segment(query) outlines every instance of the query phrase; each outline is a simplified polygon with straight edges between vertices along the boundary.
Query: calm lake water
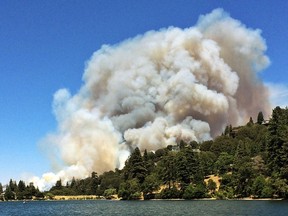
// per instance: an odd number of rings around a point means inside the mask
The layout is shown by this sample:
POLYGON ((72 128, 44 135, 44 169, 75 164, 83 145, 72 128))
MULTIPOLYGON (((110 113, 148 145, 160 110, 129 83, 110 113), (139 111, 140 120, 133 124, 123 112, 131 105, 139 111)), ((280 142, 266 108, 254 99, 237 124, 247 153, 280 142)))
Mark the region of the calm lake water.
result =
POLYGON ((21 202, 0 202, 0 216, 34 216, 49 215, 54 216, 61 215, 65 216, 92 215, 114 215, 112 216, 121 215, 154 215, 158 216, 165 215, 194 215, 198 216, 203 215, 253 215, 269 216, 273 215, 278 216, 283 215, 288 216, 288 201, 246 201, 242 200, 228 201, 199 201, 145 201, 119 201, 97 200, 88 200, 86 201, 39 201, 23 203, 21 202))

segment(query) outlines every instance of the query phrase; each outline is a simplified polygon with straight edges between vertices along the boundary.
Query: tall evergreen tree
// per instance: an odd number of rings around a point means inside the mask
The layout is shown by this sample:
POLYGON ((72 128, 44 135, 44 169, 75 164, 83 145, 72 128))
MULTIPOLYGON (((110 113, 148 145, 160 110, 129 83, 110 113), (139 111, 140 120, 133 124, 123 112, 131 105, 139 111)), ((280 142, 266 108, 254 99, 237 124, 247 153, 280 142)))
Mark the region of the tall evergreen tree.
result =
POLYGON ((62 182, 60 178, 56 183, 55 185, 55 189, 62 189, 62 182))
POLYGON ((168 183, 168 188, 170 189, 172 185, 173 185, 177 178, 176 171, 176 165, 175 156, 174 152, 169 152, 168 155, 163 156, 157 166, 158 170, 158 174, 160 179, 163 183, 167 185, 168 183))
POLYGON ((257 118, 257 122, 258 124, 262 124, 264 121, 264 117, 262 112, 259 112, 257 118))
POLYGON ((12 192, 13 190, 13 192, 17 191, 17 186, 16 181, 14 181, 11 179, 10 178, 9 185, 9 186, 12 192))
POLYGON ((224 132, 224 136, 225 134, 226 136, 229 135, 229 128, 228 124, 225 128, 224 132))
POLYGON ((10 186, 8 185, 6 188, 4 196, 5 200, 14 200, 15 198, 15 192, 13 191, 12 190, 10 186))
POLYGON ((182 190, 184 188, 191 182, 192 174, 190 171, 188 163, 187 158, 184 153, 185 152, 180 151, 176 156, 176 165, 176 170, 177 178, 181 183, 182 190))
POLYGON ((26 187, 25 183, 23 182, 25 181, 20 180, 18 184, 18 191, 21 192, 25 191, 26 187))
POLYGON ((90 194, 96 195, 96 194, 98 187, 99 181, 98 176, 96 172, 92 172, 90 182, 90 194))
POLYGON ((146 162, 149 160, 147 150, 145 149, 143 156, 143 161, 146 162))
POLYGON ((128 160, 129 161, 126 161, 124 172, 124 177, 126 180, 129 179, 137 178, 141 184, 143 182, 147 174, 147 170, 145 167, 145 165, 141 155, 140 151, 138 147, 136 147, 134 151, 130 156, 128 160))
POLYGON ((267 151, 268 149, 268 160, 270 169, 276 171, 280 171, 280 168, 288 166, 288 153, 287 155, 288 147, 288 111, 286 107, 286 109, 282 109, 278 106, 273 110, 272 115, 272 117, 269 122, 269 128, 268 126, 269 133, 268 146, 267 151))
POLYGON ((71 181, 70 188, 75 188, 76 186, 76 181, 74 176, 71 181))

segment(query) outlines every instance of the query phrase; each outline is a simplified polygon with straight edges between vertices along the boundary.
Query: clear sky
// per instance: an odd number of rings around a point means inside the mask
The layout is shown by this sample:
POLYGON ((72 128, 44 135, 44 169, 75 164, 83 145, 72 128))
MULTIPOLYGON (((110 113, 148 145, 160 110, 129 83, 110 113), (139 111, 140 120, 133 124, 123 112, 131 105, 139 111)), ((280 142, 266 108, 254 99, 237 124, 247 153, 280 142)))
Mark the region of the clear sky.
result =
POLYGON ((182 28, 194 26, 200 15, 209 13, 216 8, 222 8, 234 18, 239 20, 250 28, 258 28, 262 30, 262 35, 265 39, 268 47, 267 54, 271 61, 271 65, 260 74, 261 78, 281 94, 278 99, 281 104, 287 104, 287 93, 288 79, 287 75, 288 67, 288 12, 288 1, 282 0, 243 0, 239 1, 227 0, 223 1, 207 0, 102 0, 41 1, 33 0, 18 1, 14 0, 0 0, 0 7, 0 148, 0 182, 5 183, 11 178, 19 180, 26 173, 37 175, 50 171, 49 162, 39 147, 38 143, 47 133, 55 131, 57 126, 53 115, 51 106, 53 95, 57 90, 64 87, 75 93, 80 87, 82 83, 82 76, 86 61, 91 57, 92 53, 100 48, 104 44, 114 44, 147 31, 173 26, 182 28))

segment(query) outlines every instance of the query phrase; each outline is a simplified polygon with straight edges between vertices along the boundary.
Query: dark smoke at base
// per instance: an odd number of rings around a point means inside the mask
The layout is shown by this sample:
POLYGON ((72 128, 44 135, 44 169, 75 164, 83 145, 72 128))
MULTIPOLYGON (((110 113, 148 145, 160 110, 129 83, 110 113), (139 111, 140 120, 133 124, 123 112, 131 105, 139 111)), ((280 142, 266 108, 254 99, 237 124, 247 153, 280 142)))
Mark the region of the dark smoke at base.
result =
POLYGON ((114 46, 104 45, 101 49, 94 53, 87 65, 83 78, 84 84, 76 95, 71 95, 67 89, 61 89, 55 93, 53 107, 58 123, 58 131, 54 134, 49 135, 44 139, 43 143, 52 149, 57 149, 57 154, 50 156, 63 164, 57 166, 56 174, 44 174, 42 178, 34 178, 35 183, 41 187, 60 178, 65 182, 73 177, 80 178, 86 177, 93 171, 100 173, 122 166, 129 155, 131 149, 138 147, 142 150, 156 150, 181 140, 188 142, 195 140, 199 142, 209 139, 220 133, 227 124, 237 125, 246 122, 249 116, 253 116, 261 110, 266 116, 270 110, 267 90, 257 76, 257 72, 263 69, 269 64, 269 60, 264 54, 266 47, 259 30, 248 29, 238 21, 233 19, 220 8, 207 15, 201 16, 196 26, 185 29, 172 27, 158 31, 151 31, 114 46))

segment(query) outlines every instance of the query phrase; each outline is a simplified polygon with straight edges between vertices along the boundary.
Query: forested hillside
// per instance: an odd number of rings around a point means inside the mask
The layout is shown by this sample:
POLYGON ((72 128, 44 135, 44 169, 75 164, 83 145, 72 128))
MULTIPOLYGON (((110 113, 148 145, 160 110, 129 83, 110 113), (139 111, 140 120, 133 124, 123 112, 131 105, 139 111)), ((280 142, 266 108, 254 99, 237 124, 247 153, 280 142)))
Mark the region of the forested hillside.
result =
MULTIPOLYGON (((142 198, 146 199, 157 198, 161 199, 182 198, 186 199, 203 198, 209 198, 228 199, 248 197, 259 198, 288 198, 288 110, 276 106, 269 121, 264 121, 261 111, 254 123, 251 117, 246 126, 235 127, 228 125, 222 135, 212 140, 201 143, 194 142, 186 143, 182 141, 174 146, 168 146, 155 152, 149 152, 145 150, 142 154, 137 147, 127 160, 123 169, 106 172, 99 176, 94 172, 86 179, 73 179, 63 186, 60 179, 46 194, 51 198, 55 195, 86 195, 90 194, 112 198, 117 195, 122 199, 129 200, 142 198), (215 182, 211 176, 215 177, 220 182, 215 182)), ((6 199, 13 198, 10 191, 20 194, 20 181, 18 185, 7 185, 5 195, 6 199)), ((18 195, 18 199, 24 198, 18 195)))

